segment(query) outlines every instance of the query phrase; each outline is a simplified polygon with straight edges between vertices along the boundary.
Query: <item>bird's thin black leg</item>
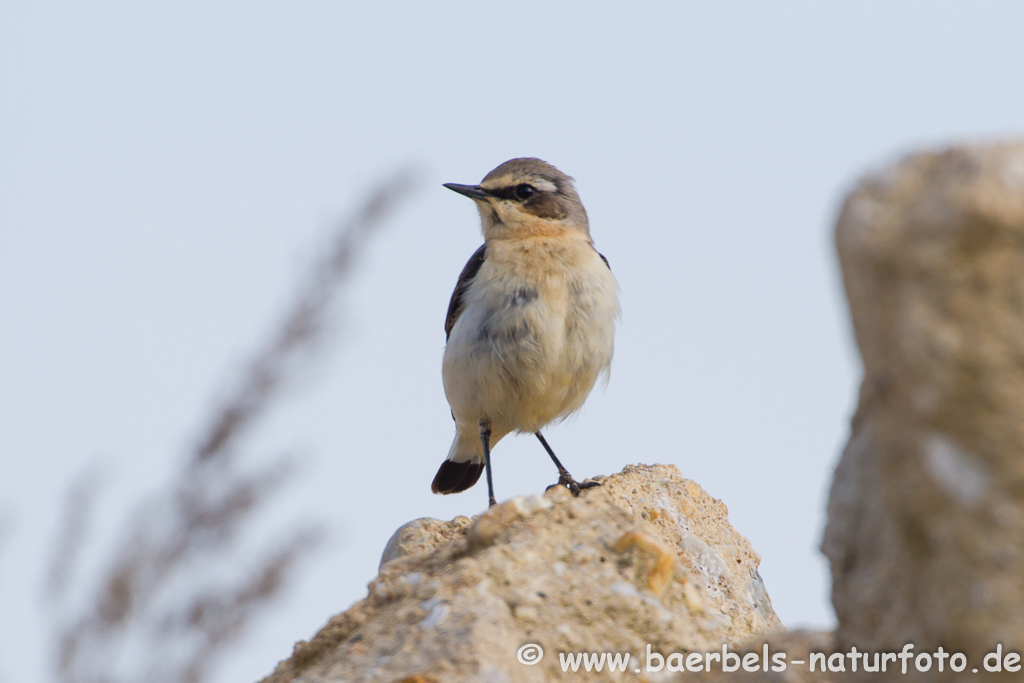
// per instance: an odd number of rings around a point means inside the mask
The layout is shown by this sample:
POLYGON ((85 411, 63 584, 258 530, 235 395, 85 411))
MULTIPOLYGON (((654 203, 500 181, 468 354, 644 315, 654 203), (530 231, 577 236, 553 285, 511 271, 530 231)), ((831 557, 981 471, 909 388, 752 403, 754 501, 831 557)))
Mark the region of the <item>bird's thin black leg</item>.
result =
POLYGON ((480 423, 480 436, 483 448, 489 499, 489 506, 496 505, 493 487, 492 476, 490 453, 490 442, 491 431, 489 423, 482 420, 480 423))
POLYGON ((600 485, 600 483, 591 481, 580 484, 576 481, 560 462, 542 434, 538 430, 535 434, 558 469, 559 475, 559 479, 556 485, 566 486, 574 496, 578 496, 581 490, 595 487, 600 485))

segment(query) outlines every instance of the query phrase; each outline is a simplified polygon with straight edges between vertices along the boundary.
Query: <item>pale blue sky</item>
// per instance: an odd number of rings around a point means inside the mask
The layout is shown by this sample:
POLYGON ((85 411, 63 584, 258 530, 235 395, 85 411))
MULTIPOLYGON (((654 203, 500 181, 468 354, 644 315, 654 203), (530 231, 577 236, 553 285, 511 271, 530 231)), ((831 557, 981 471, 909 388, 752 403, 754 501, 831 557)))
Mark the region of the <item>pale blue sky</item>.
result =
MULTIPOLYGON (((920 146, 1019 134, 1024 123, 1024 5, 1012 2, 480 3, 209 2, 64 4, 5 0, 0 6, 0 416, 0 511, 12 528, 0 552, 0 680, 34 680, 44 675, 44 622, 38 615, 39 578, 64 490, 84 465, 100 455, 110 475, 98 520, 105 528, 174 467, 207 408, 272 324, 331 222, 375 182, 402 164, 416 164, 424 182, 372 249, 351 287, 337 347, 246 448, 258 459, 297 449, 308 465, 260 523, 274 530, 290 519, 324 519, 333 536, 260 627, 223 661, 218 681, 257 679, 331 616, 362 596, 390 532, 409 519, 478 513, 487 504, 484 486, 449 498, 431 495, 428 484, 449 446, 453 428, 439 378, 444 315, 454 279, 481 239, 472 203, 440 187, 442 182, 471 183, 513 156, 541 156, 576 178, 598 248, 608 257, 621 285, 623 310, 611 383, 593 395, 580 417, 547 433, 564 463, 577 477, 614 472, 631 462, 671 462, 728 505, 731 520, 762 556, 761 575, 786 625, 830 625, 827 569, 818 552, 828 480, 846 435, 859 375, 831 243, 831 225, 843 193, 860 174, 920 146)), ((540 491, 555 480, 549 461, 533 439, 509 437, 494 451, 497 497, 540 491)), ((94 559, 111 539, 101 531, 89 541, 94 559)))

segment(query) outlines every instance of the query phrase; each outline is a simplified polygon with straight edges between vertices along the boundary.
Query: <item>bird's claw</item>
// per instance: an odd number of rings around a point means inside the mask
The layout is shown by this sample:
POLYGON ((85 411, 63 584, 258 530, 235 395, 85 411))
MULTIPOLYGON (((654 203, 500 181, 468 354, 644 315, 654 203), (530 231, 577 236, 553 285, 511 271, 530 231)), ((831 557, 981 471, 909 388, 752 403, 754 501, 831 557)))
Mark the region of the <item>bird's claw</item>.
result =
POLYGON ((598 482, 592 481, 588 481, 581 484, 576 481, 572 476, 566 472, 561 474, 556 486, 566 486, 574 497, 579 497, 581 490, 593 488, 602 485, 598 482))

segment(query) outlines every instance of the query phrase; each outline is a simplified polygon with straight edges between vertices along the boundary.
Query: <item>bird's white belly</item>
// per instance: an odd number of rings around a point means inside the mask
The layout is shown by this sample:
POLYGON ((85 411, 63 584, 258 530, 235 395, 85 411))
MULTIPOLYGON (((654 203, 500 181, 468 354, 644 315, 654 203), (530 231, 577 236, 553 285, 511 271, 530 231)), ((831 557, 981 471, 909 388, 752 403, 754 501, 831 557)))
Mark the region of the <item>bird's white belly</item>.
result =
POLYGON ((453 328, 444 355, 443 378, 446 394, 460 429, 476 429, 481 420, 490 421, 495 439, 511 431, 535 432, 552 421, 568 416, 582 405, 600 374, 610 366, 613 349, 614 324, 618 309, 615 280, 595 253, 592 262, 573 275, 531 282, 497 268, 484 271, 467 294, 467 304, 453 328))

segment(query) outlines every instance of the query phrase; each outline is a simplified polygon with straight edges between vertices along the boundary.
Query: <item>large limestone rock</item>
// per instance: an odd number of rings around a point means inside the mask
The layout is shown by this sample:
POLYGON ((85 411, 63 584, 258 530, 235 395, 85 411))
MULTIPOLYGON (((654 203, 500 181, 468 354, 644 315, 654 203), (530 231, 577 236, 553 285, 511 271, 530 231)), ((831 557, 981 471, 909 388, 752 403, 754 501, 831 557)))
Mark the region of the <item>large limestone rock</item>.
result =
MULTIPOLYGON (((1001 643, 1005 651, 1024 651, 1024 144, 1005 144, 915 155, 862 181, 845 203, 837 227, 836 238, 857 341, 864 363, 864 377, 852 434, 835 475, 823 548, 832 565, 834 605, 839 619, 838 646, 891 652, 913 642, 916 653, 943 648, 966 653, 970 664, 960 677, 933 669, 919 680, 976 680, 984 655, 1001 643)), ((1007 680, 1024 680, 1020 672, 1007 675, 1007 680)))
MULTIPOLYGON (((370 584, 368 597, 334 618, 309 642, 299 642, 291 659, 281 663, 266 683, 363 681, 412 682, 595 680, 646 680, 633 672, 643 665, 647 643, 664 653, 720 649, 725 642, 736 648, 752 637, 781 628, 757 572, 759 558, 728 522, 726 507, 670 466, 631 466, 575 499, 563 489, 553 489, 544 496, 509 500, 472 520, 462 517, 449 522, 417 520, 399 530, 386 549, 379 576, 370 584), (630 652, 635 656, 627 673, 562 673, 558 652, 630 652), (516 656, 528 644, 539 644, 545 655, 534 664, 522 664, 516 656)), ((536 651, 526 648, 522 658, 536 657, 536 651)))

